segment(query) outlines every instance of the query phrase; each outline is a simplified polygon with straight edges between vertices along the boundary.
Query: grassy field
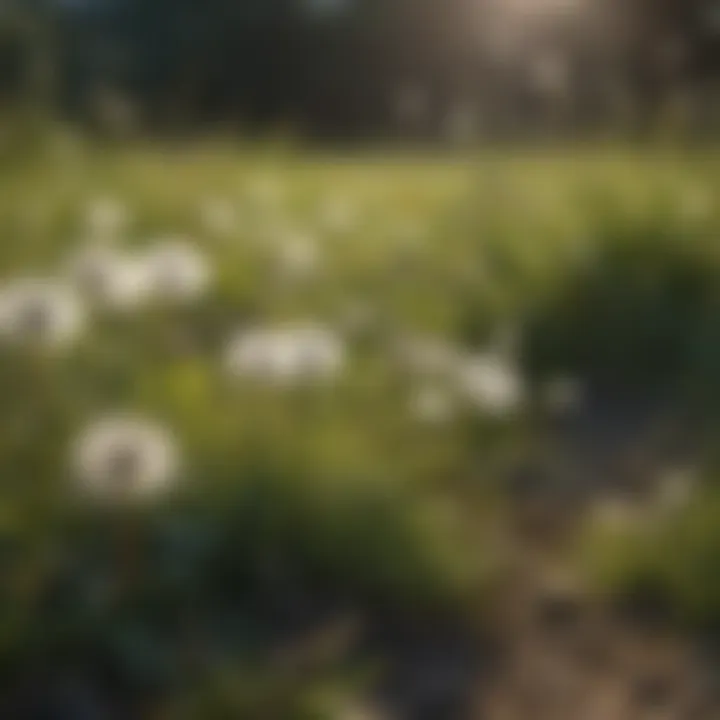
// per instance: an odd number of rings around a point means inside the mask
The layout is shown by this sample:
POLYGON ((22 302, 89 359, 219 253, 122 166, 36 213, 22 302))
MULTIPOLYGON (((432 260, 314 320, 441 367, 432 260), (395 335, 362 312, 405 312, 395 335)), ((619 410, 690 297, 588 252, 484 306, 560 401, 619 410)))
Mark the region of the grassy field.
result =
MULTIPOLYGON (((720 161, 709 153, 609 148, 487 153, 465 158, 407 154, 330 156, 274 149, 240 150, 228 146, 91 148, 67 140, 0 174, 0 353, 1 578, 0 657, 7 717, 35 717, 28 708, 43 702, 74 717, 101 717, 102 707, 117 708, 121 718, 343 719, 371 696, 402 704, 408 695, 393 681, 428 647, 450 642, 456 654, 481 648, 516 577, 538 586, 559 573, 602 602, 639 604, 681 634, 709 636, 720 627, 720 495, 713 483, 720 386, 720 161), (104 441, 92 434, 106 420, 113 427, 104 441)), ((417 708, 397 717, 471 718, 458 708, 423 716, 417 708)))

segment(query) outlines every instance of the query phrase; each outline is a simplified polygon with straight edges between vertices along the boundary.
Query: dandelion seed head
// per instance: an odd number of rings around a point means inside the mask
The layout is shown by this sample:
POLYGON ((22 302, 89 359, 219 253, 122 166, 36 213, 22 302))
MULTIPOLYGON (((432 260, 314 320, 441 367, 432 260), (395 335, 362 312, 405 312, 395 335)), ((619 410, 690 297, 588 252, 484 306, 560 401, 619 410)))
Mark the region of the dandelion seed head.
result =
POLYGON ((191 240, 181 237, 169 237, 158 241, 150 247, 144 257, 149 278, 153 288, 153 294, 158 298, 165 301, 179 302, 196 300, 206 292, 212 281, 213 271, 207 258, 191 240))
POLYGON ((85 307, 81 299, 71 286, 52 279, 24 278, 11 281, 0 287, 0 338, 11 344, 53 348, 58 348, 68 345, 77 339, 86 326, 87 318, 85 307))
POLYGON ((168 489, 172 481, 176 479, 179 468, 179 455, 177 442, 168 430, 152 421, 129 415, 118 415, 100 419, 89 426, 82 432, 73 445, 71 455, 72 466, 81 489, 91 497, 111 502, 154 497, 168 489))
POLYGON ((523 382, 517 370, 504 358, 491 354, 480 354, 471 357, 462 363, 458 373, 459 388, 471 403, 490 415, 501 416, 512 414, 520 408, 524 398, 523 382))
POLYGON ((241 332, 229 342, 226 351, 226 366, 231 374, 273 384, 290 385, 331 380, 339 375, 344 366, 346 353, 344 342, 335 332, 320 325, 306 324, 297 326, 263 328, 241 332))
POLYGON ((80 249, 67 263, 66 275, 82 295, 95 306, 102 308, 121 311, 136 309, 144 304, 150 297, 151 287, 150 277, 145 264, 138 258, 109 245, 94 243, 80 249))

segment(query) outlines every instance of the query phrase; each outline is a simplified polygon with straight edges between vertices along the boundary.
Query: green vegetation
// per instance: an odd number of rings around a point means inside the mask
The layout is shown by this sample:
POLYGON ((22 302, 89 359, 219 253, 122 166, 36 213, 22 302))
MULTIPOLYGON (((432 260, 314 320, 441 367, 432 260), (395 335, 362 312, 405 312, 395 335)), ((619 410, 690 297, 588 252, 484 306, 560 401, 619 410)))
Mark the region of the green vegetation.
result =
MULTIPOLYGON (((710 435, 717 416, 720 341, 719 162, 660 151, 594 151, 459 159, 421 156, 321 157, 283 150, 241 151, 220 144, 180 150, 138 147, 101 149, 60 142, 0 180, 1 269, 5 284, 18 276, 54 277, 82 242, 107 240, 139 253, 159 235, 180 233, 201 248, 215 271, 209 290, 189 304, 155 304, 129 312, 96 311, 78 342, 51 355, 7 340, 0 349, 1 604, 0 649, 3 685, 20 687, 66 668, 139 718, 163 711, 162 717, 339 717, 337 711, 319 709, 368 685, 383 669, 382 648, 349 651, 298 677, 275 668, 273 656, 297 635, 343 612, 357 613, 372 627, 396 618, 411 624, 450 618, 468 634, 483 621, 486 593, 508 558, 500 538, 513 510, 506 478, 518 466, 532 462, 553 424, 541 400, 544 383, 569 375, 583 387, 584 413, 592 413, 595 395, 609 393, 628 405, 648 397, 700 418, 710 435), (135 505, 98 503, 79 493, 69 458, 73 441, 86 425, 115 410, 153 418, 171 430, 179 445, 182 471, 168 496, 135 505), (336 329, 346 344, 346 362, 333 382, 290 387, 227 374, 225 346, 237 329, 308 320, 336 329), (510 327, 525 390, 519 407, 504 408, 511 389, 484 408, 467 400, 442 372, 415 369, 398 360, 398 340, 429 336, 469 354, 488 349, 510 327), (448 410, 414 403, 428 387, 452 404, 448 410), (107 238, 107 198, 128 211, 107 238)), ((648 515, 631 531, 592 532, 583 567, 611 595, 631 594, 644 583, 690 627, 720 624, 720 507, 713 491, 670 515, 648 515)), ((709 447, 700 447, 698 462, 713 462, 709 447)))

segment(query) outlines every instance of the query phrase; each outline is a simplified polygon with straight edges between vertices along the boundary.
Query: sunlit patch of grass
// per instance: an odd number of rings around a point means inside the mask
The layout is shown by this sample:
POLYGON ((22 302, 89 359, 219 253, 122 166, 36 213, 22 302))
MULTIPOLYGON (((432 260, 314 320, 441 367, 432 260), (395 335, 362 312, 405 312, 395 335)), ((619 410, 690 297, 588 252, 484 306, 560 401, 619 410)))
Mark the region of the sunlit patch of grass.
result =
MULTIPOLYGON (((461 393, 453 366, 441 380, 407 371, 392 353, 399 338, 422 336, 456 347, 461 361, 489 351, 506 329, 519 335, 520 385, 567 375, 583 386, 674 395, 681 402, 695 403, 717 384, 718 220, 713 201, 720 187, 716 160, 651 151, 577 149, 553 154, 489 153, 462 160, 418 155, 337 157, 208 143, 184 150, 156 147, 80 148, 71 166, 35 159, 0 179, 0 275, 52 274, 88 239, 87 207, 104 199, 128 208, 127 224, 113 241, 129 252, 140 252, 162 235, 178 233, 200 248, 213 268, 214 283, 190 303, 148 303, 128 314, 93 310, 88 330, 65 355, 51 360, 0 347, 0 466, 5 492, 0 530, 7 551, 0 561, 4 587, 0 656, 9 663, 22 652, 28 663, 69 653, 84 668, 102 657, 134 688, 132 678, 151 676, 166 693, 185 691, 187 703, 209 697, 228 708, 264 707, 276 690, 259 657, 276 619, 303 607, 469 616, 481 613, 486 589, 504 556, 488 532, 500 522, 507 471, 525 458, 543 419, 523 397, 510 412, 494 414, 461 393), (82 426, 105 413, 126 410, 157 418, 176 434, 183 454, 183 478, 163 502, 123 515, 85 505, 74 493, 67 447, 82 426), (313 321, 343 336, 348 358, 332 383, 284 386, 227 373, 223 360, 227 342, 239 330, 313 321), (317 245, 318 267, 289 279, 277 270, 278 249, 288 234, 308 233, 317 245), (119 538, 126 538, 128 516, 142 552, 131 597, 113 604, 119 538), (321 228, 322 206, 339 198, 352 203, 355 222, 345 233, 321 228), (426 421, 412 406, 418 390, 447 391, 453 410, 426 421), (209 199, 231 208, 234 225, 210 228, 201 215, 209 199), (204 674, 172 662, 197 642, 206 652, 204 674), (247 683, 238 689, 234 673, 237 666, 247 683)), ((625 537, 596 534, 586 563, 612 593, 643 582, 689 617, 715 622, 720 601, 710 577, 718 566, 715 500, 698 504, 646 531, 640 524, 625 537)), ((293 695, 284 717, 313 701, 293 695)))
POLYGON ((716 487, 700 491, 685 507, 672 512, 658 514, 648 510, 640 514, 636 523, 622 527, 591 527, 586 537, 585 552, 586 566, 596 588, 618 603, 661 617, 690 629, 718 632, 720 628, 720 587, 717 581, 717 570, 720 559, 720 504, 716 487))

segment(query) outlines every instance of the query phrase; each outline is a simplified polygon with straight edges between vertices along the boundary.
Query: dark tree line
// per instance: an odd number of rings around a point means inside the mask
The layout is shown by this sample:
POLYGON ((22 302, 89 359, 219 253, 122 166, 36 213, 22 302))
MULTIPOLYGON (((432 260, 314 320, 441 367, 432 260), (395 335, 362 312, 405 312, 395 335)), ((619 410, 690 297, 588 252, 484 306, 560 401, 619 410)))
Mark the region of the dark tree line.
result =
POLYGON ((588 0, 559 6, 557 0, 539 4, 521 0, 203 0, 7 0, 0 5, 0 100, 7 106, 29 98, 71 118, 93 125, 183 132, 215 125, 248 129, 284 125, 321 137, 384 136, 399 134, 437 135, 457 109, 489 133, 525 132, 540 128, 601 128, 623 110, 637 123, 649 122, 679 97, 697 111, 713 104, 719 59, 720 5, 708 0, 588 0), (416 92, 414 118, 401 116, 403 93, 416 92))

